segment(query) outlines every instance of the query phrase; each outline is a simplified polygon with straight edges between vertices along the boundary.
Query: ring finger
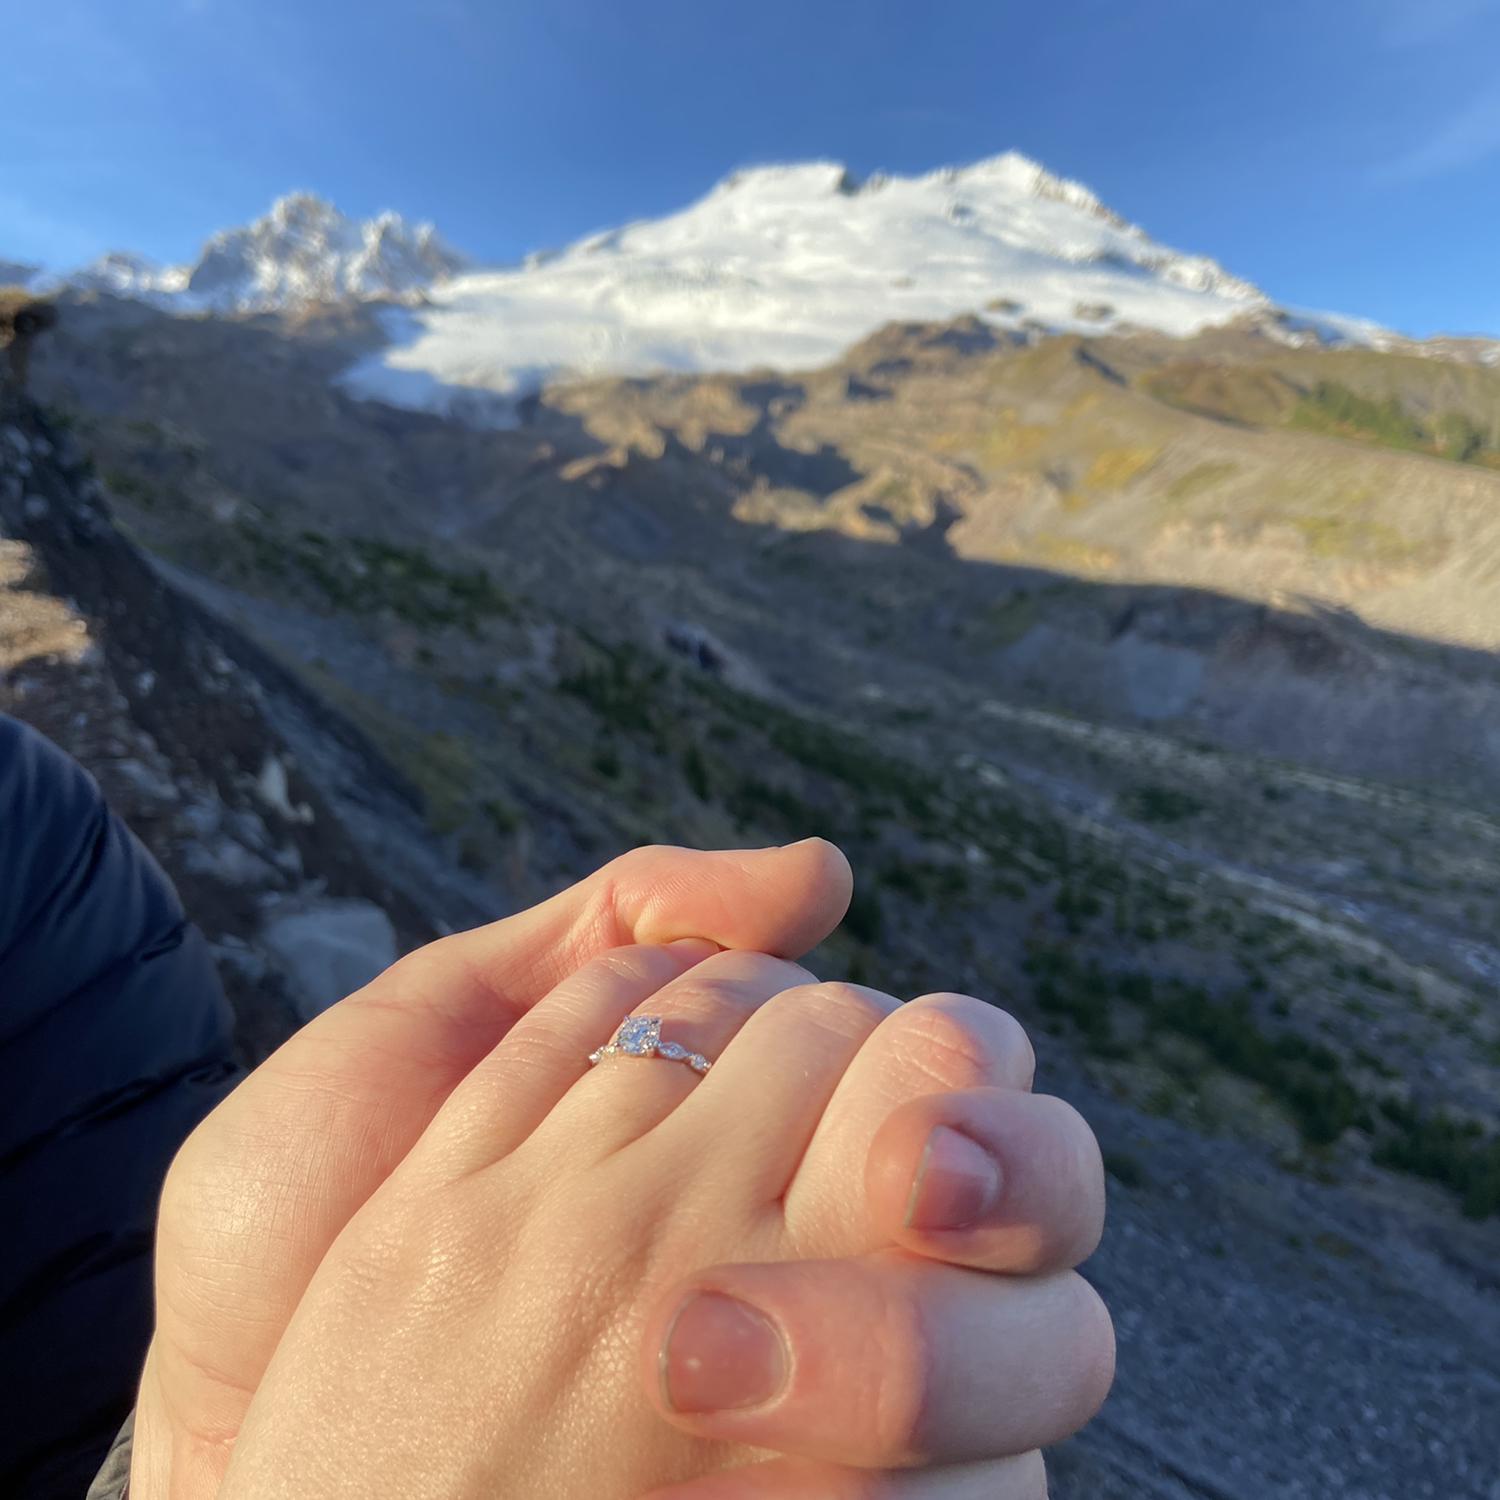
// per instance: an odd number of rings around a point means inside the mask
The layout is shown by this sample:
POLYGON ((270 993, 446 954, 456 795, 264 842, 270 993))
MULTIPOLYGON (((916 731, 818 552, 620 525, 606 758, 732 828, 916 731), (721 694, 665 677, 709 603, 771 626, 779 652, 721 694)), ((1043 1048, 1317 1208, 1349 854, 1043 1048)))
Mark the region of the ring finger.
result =
POLYGON ((715 1059, 751 1013, 774 994, 810 979, 807 971, 789 961, 687 941, 662 948, 641 947, 612 950, 578 970, 537 1003, 455 1089, 425 1139, 423 1148, 439 1154, 445 1172, 460 1175, 480 1169, 531 1141, 539 1151, 583 1151, 600 1158, 647 1129, 679 1103, 700 1076, 683 1062, 612 1055, 591 1068, 589 1055, 610 1041, 627 1015, 645 1013, 662 1017, 661 1040, 715 1059), (602 1089, 610 1098, 608 1111, 598 1108, 602 1089), (579 1110, 591 1112, 586 1127, 579 1128, 579 1110), (628 1070, 628 1087, 622 1087, 616 1070, 628 1070))

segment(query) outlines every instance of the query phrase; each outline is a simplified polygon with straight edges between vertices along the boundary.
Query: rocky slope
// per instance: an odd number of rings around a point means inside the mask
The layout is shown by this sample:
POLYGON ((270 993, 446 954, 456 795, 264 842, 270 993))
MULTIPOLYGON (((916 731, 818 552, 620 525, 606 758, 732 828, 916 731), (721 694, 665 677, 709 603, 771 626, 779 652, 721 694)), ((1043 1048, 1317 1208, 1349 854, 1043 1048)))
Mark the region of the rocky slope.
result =
POLYGON ((252 1066, 305 1019, 456 919, 480 920, 500 909, 497 892, 468 893, 448 870, 421 823, 419 794, 375 752, 361 734, 250 641, 164 581, 153 562, 118 532, 101 485, 75 439, 34 412, 0 410, 0 709, 32 722, 86 764, 113 805, 165 866, 212 944, 237 1014, 240 1052, 252 1066), (298 764, 303 748, 315 755, 321 778, 316 785, 298 764), (362 844, 353 803, 379 838, 362 844))
MULTIPOLYGON (((389 909, 404 940, 541 894, 640 838, 716 844, 830 833, 862 872, 854 911, 813 965, 908 992, 957 984, 1012 1005, 1042 1038, 1043 1078, 1099 1122, 1117 1191, 1112 1237, 1092 1269, 1121 1312, 1121 1389, 1097 1428, 1055 1458, 1061 1496, 1495 1496, 1500 1158, 1495 1143, 1500 817, 1493 806, 1492 526, 1492 370, 1473 364, 1290 346, 1261 327, 1181 339, 1008 335, 976 321, 888 328, 832 366, 796 374, 596 382, 524 404, 515 431, 485 431, 349 397, 328 378, 380 332, 360 311, 194 323, 101 298, 72 306, 38 379, 99 464, 100 492, 21 431, 0 483, 14 565, 54 575, 9 593, 27 623, 6 699, 99 767, 161 751, 161 779, 262 818, 271 851, 296 846, 304 872, 235 896, 221 879, 188 899, 270 968, 261 898, 365 899, 389 909), (207 701, 209 678, 172 655, 216 640, 252 708, 245 740, 166 714, 149 670, 207 701), (103 742, 72 723, 95 678, 68 661, 77 616, 94 639, 103 742), (102 493, 128 532, 97 555, 75 537, 76 493, 97 536, 102 493), (266 753, 287 769, 289 812, 266 812, 266 753)), ((173 871, 191 882, 195 839, 166 801, 138 803, 173 871)), ((236 989, 247 1018, 268 1008, 253 978, 236 989)))

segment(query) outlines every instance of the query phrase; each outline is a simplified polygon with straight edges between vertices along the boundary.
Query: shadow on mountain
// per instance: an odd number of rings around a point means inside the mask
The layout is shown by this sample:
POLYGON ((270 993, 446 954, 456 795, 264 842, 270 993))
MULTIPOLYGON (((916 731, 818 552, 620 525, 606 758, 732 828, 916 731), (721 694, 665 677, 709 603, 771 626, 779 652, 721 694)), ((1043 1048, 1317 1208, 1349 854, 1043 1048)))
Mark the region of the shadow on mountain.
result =
MULTIPOLYGON (((1352 610, 1307 598, 1274 605, 1197 587, 1128 583, 961 556, 951 536, 964 514, 958 503, 939 495, 931 522, 905 524, 875 501, 862 509, 899 533, 881 540, 742 519, 734 507, 756 479, 772 476, 822 502, 861 475, 836 450, 804 455, 776 444, 763 421, 737 441, 712 432, 699 452, 670 437, 661 460, 637 455, 605 474, 590 501, 560 495, 553 509, 555 590, 571 595, 593 568, 586 555, 590 543, 623 563, 650 566, 643 592, 662 565, 692 570, 702 627, 809 700, 835 704, 847 696, 850 649, 858 651, 876 682, 887 663, 917 670, 958 709, 989 696, 1122 726, 1149 727, 1193 742, 1270 755, 1335 771, 1491 798, 1500 763, 1500 661, 1494 654, 1374 627, 1352 610), (715 445, 736 443, 734 460, 715 461, 715 445)), ((550 432, 559 449, 591 438, 581 420, 552 411, 550 432)), ((504 552, 522 541, 502 520, 482 540, 504 552)))
MULTIPOLYGON (((759 663, 767 678, 833 703, 847 692, 851 658, 878 677, 884 660, 920 669, 957 704, 992 694, 1120 724, 1147 724, 1185 737, 1392 780, 1473 788, 1488 801, 1500 763, 1500 674, 1492 654, 1373 628, 1354 615, 1309 602, 1277 607, 1199 588, 1116 582, 962 556, 954 544, 961 508, 944 497, 926 525, 891 520, 881 540, 744 518, 742 503, 766 486, 824 503, 864 477, 843 452, 827 443, 807 452, 782 442, 774 423, 806 398, 806 386, 791 378, 736 381, 735 394, 759 412, 748 433, 711 430, 691 446, 658 425, 655 449, 611 445, 580 416, 544 399, 527 408, 528 427, 507 431, 465 429, 437 417, 355 400, 327 381, 378 334, 367 314, 340 312, 298 326, 292 339, 274 319, 184 321, 103 302, 64 321, 52 375, 64 398, 112 423, 106 463, 141 468, 175 443, 179 424, 212 460, 200 483, 229 491, 226 514, 264 514, 337 534, 435 539, 525 562, 536 588, 617 630, 620 610, 595 575, 626 581, 633 566, 652 570, 627 587, 649 599, 671 578, 692 578, 692 609, 707 629, 759 663)), ((886 330, 861 347, 874 358, 940 342, 994 343, 991 331, 964 323, 948 329, 886 330)), ((223 523, 194 514, 209 559, 223 523)))

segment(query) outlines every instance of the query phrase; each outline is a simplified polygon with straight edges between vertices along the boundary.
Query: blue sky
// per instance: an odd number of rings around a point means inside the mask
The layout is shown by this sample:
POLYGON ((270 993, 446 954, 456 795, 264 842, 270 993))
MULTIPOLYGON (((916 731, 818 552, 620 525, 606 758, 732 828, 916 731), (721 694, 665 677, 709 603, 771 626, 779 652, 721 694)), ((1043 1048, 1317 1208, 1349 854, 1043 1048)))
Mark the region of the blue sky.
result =
POLYGON ((186 260, 211 230, 255 217, 285 190, 308 186, 361 216, 388 207, 431 220, 461 249, 502 260, 691 201, 734 167, 760 161, 832 156, 857 170, 923 171, 1016 148, 1083 182, 1162 241, 1213 256, 1287 303, 1363 314, 1417 333, 1500 328, 1500 0, 757 0, 45 0, 5 19, 11 58, 0 120, 0 255, 66 266, 113 247, 186 260))

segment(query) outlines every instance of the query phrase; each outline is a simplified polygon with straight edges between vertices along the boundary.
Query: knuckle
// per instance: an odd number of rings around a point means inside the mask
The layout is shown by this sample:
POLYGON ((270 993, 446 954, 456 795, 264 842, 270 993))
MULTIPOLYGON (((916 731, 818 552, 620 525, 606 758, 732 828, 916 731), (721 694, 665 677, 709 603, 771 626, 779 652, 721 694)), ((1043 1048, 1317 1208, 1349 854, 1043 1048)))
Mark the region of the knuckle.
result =
POLYGON ((897 1008, 898 1002, 876 990, 843 981, 817 981, 799 985, 784 992, 780 999, 782 1004, 794 1006, 802 1013, 819 1022, 837 1027, 841 1031, 872 1030, 897 1008))
POLYGON ((727 950, 711 956, 693 968, 681 983, 684 988, 700 988, 708 995, 722 998, 726 991, 738 991, 757 996, 757 1002, 803 983, 810 977, 806 970, 786 960, 741 950, 727 950))
POLYGON ((609 986, 618 983, 634 984, 643 981, 649 981, 677 970, 670 957, 661 948, 645 946, 625 946, 608 950, 588 962, 584 972, 592 982, 609 986))
POLYGON ((669 851, 669 846, 658 844, 648 844, 635 847, 616 856, 607 863, 602 873, 615 879, 625 880, 655 866, 669 851))
POLYGON ((785 985, 796 980, 804 971, 782 959, 760 953, 730 949, 711 956, 698 966, 698 971, 707 976, 785 985))
POLYGON ((899 1028, 898 1045, 905 1059, 946 1088, 966 1088, 990 1082, 1000 1075, 1008 1080, 1030 1080, 1034 1067, 1034 1052, 1023 1028, 1009 1013, 971 996, 944 993, 920 997, 904 1006, 895 1025, 899 1028))
POLYGON ((1077 1265, 1095 1252, 1103 1235, 1105 1204, 1104 1172, 1101 1148, 1091 1126, 1073 1105, 1053 1095, 1033 1096, 1031 1107, 1042 1109, 1049 1120, 1051 1181, 1067 1184, 1066 1201, 1055 1204, 1058 1212, 1049 1236, 1053 1262, 1077 1265))
POLYGON ((1102 1406, 1113 1383, 1116 1363, 1116 1342, 1112 1319, 1102 1298, 1089 1283, 1075 1273, 1070 1273, 1070 1284, 1074 1294, 1073 1321, 1072 1397, 1073 1431, 1085 1424, 1102 1406))
POLYGON ((910 1293, 890 1284, 878 1304, 871 1309, 872 1346, 876 1356, 869 1364, 871 1387, 867 1394, 871 1462, 898 1468, 925 1459, 932 1422, 934 1351, 932 1338, 918 1302, 910 1293))
POLYGON ((356 994, 373 999, 386 999, 388 994, 425 990, 440 972, 446 972, 448 959, 462 951, 458 944, 463 934, 434 940, 405 954, 356 994))

